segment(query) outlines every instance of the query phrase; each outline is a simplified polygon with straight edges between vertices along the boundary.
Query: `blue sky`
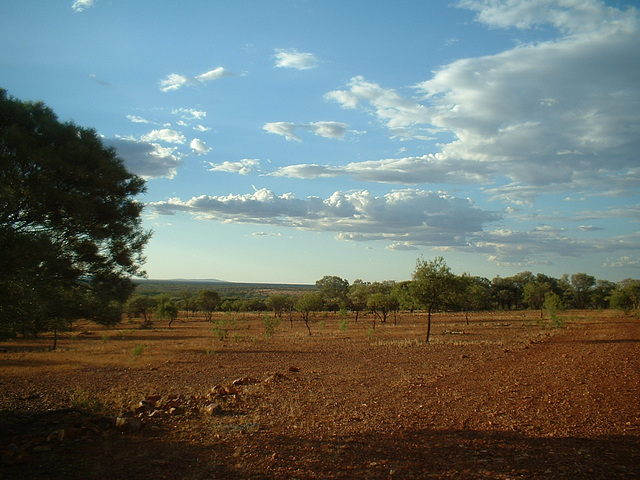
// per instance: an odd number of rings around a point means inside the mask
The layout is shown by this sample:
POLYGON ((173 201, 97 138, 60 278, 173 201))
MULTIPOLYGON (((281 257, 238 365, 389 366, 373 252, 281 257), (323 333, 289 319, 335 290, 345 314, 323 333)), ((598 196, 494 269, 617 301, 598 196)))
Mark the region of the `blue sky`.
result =
POLYGON ((339 1, 289 0, 215 2, 94 0, 64 1, 25 0, 0 3, 0 86, 19 99, 44 101, 63 119, 96 129, 106 144, 115 147, 129 169, 147 179, 145 226, 155 232, 148 246, 146 268, 150 278, 215 278, 229 281, 311 283, 325 275, 372 281, 410 279, 417 258, 443 256, 453 271, 492 278, 528 270, 554 276, 582 272, 613 281, 640 275, 640 15, 637 2, 584 0, 339 1))

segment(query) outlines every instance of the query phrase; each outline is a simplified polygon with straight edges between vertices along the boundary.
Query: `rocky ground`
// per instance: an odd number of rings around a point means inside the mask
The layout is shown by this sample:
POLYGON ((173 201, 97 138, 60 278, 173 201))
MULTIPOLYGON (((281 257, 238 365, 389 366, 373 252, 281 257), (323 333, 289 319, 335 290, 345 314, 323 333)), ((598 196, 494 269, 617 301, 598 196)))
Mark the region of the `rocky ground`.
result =
POLYGON ((51 337, 0 344, 0 479, 321 479, 329 478, 414 479, 439 478, 464 479, 603 479, 640 477, 640 319, 611 312, 564 312, 559 322, 540 321, 538 312, 472 315, 468 326, 464 315, 435 315, 431 341, 425 344, 425 315, 405 313, 374 329, 371 316, 345 326, 341 317, 320 314, 313 322, 311 338, 298 318, 291 327, 286 317, 270 336, 262 315, 218 315, 211 324, 201 319, 181 319, 170 329, 159 323, 154 330, 140 330, 136 322, 109 329, 81 323, 61 338, 55 351, 50 351, 51 337))

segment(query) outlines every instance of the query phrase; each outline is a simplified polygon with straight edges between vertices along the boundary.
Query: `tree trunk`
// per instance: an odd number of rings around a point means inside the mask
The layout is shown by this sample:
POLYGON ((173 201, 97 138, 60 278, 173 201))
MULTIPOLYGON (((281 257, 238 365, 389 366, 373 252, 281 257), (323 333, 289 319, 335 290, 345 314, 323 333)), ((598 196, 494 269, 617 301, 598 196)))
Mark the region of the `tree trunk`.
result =
POLYGON ((426 342, 428 343, 430 338, 431 322, 431 312, 432 308, 430 305, 428 308, 428 316, 427 331, 426 342))
POLYGON ((55 325, 53 330, 54 334, 54 340, 52 348, 52 350, 55 350, 57 346, 57 325, 55 325))

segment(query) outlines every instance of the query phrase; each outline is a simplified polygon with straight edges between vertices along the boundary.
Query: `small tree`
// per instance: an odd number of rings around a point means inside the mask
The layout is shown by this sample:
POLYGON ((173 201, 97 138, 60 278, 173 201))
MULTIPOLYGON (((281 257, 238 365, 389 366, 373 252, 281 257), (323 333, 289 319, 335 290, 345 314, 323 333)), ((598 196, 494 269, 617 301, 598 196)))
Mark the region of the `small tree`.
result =
POLYGON ((288 296, 281 294, 274 294, 265 299, 265 305, 270 309, 274 311, 274 316, 282 319, 283 312, 286 310, 288 302, 288 296))
POLYGON ((446 305, 451 300, 456 288, 455 281, 455 276, 447 265, 442 257, 438 257, 433 260, 426 261, 422 258, 417 261, 416 269, 413 274, 413 290, 416 300, 427 309, 428 315, 426 341, 428 342, 430 338, 432 312, 436 309, 446 305))
POLYGON ((178 316, 179 311, 177 306, 171 297, 167 294, 162 294, 156 297, 157 302, 155 314, 158 318, 163 319, 165 318, 169 320, 168 326, 171 328, 173 322, 178 316))
POLYGON ((187 319, 189 316, 189 312, 193 312, 194 317, 197 310, 197 298, 191 291, 187 289, 188 290, 183 290, 180 294, 180 306, 186 313, 187 319))
POLYGON ((351 310, 355 312, 355 322, 357 322, 359 317, 359 313, 365 309, 367 305, 367 289, 370 284, 359 279, 357 279, 349 288, 347 295, 348 304, 351 310))
POLYGON ((198 304, 201 310, 205 312, 205 315, 208 322, 211 322, 213 312, 220 307, 221 303, 221 298, 217 291, 209 290, 201 290, 198 294, 198 304))
POLYGON ((316 292, 306 292, 299 296, 295 304, 295 309, 302 314, 303 320, 310 336, 312 335, 310 328, 310 313, 312 312, 321 310, 323 305, 322 298, 320 294, 316 292))
POLYGON ((157 300, 155 298, 145 295, 134 295, 128 302, 127 307, 129 314, 133 314, 135 316, 143 316, 143 328, 147 328, 152 326, 152 320, 149 314, 154 310, 157 304, 157 300))

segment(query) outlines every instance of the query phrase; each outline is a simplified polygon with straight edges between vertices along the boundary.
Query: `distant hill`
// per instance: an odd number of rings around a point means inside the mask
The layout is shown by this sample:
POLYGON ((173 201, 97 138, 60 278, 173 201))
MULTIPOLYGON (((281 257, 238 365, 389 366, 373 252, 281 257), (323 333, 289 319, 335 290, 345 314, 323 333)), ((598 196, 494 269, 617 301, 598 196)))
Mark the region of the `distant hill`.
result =
POLYGON ((173 296, 179 296, 181 292, 187 290, 195 294, 199 291, 207 289, 216 291, 223 297, 236 297, 240 298, 263 297, 265 298, 276 293, 288 295, 296 295, 315 288, 315 285, 297 284, 274 284, 252 283, 242 283, 230 282, 214 279, 164 279, 160 280, 148 279, 135 279, 134 283, 136 287, 135 293, 142 295, 155 295, 167 293, 173 296))

